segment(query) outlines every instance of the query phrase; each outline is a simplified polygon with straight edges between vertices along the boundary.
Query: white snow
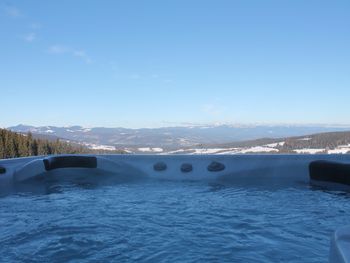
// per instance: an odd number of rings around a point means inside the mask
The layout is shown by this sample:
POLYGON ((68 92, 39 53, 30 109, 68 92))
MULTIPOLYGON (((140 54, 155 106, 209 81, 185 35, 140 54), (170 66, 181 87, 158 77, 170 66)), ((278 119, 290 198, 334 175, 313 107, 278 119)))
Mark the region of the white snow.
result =
POLYGON ((89 148, 95 150, 105 150, 112 151, 116 150, 115 146, 105 145, 89 144, 84 144, 89 148))
POLYGON ((168 152, 169 154, 173 154, 180 153, 186 151, 183 149, 178 149, 180 150, 176 150, 168 152))
POLYGON ((301 154, 313 154, 320 153, 324 151, 325 151, 325 149, 321 149, 309 148, 306 148, 302 149, 298 149, 294 150, 296 153, 301 154))
POLYGON ((155 152, 163 152, 163 149, 158 147, 154 148, 151 149, 155 152))
POLYGON ((54 131, 50 129, 49 129, 44 132, 48 133, 54 133, 54 131))
POLYGON ((239 148, 230 148, 228 149, 224 149, 227 151, 223 151, 217 154, 225 155, 228 154, 238 154, 241 149, 239 148))
POLYGON ((254 146, 256 147, 252 147, 240 150, 239 153, 250 153, 267 152, 278 152, 278 150, 273 148, 261 146, 254 146))
POLYGON ((308 141, 312 139, 313 138, 306 137, 305 138, 297 139, 300 141, 308 141))
POLYGON ((268 144, 264 145, 264 146, 273 148, 278 146, 282 146, 286 143, 283 141, 281 142, 268 144))
POLYGON ((337 149, 329 150, 328 149, 328 154, 347 154, 345 153, 350 152, 350 148, 335 148, 337 149))
POLYGON ((328 150, 328 153, 331 154, 347 154, 345 153, 350 152, 350 144, 346 145, 341 145, 337 146, 337 148, 330 150, 328 150))
POLYGON ((264 145, 266 147, 270 147, 271 148, 279 146, 278 145, 278 143, 273 143, 264 145))
POLYGON ((222 148, 209 148, 207 149, 192 149, 190 150, 194 150, 193 154, 214 154, 219 152, 220 151, 226 150, 222 148))
MULTIPOLYGON (((256 147, 244 148, 213 148, 195 149, 197 148, 192 149, 188 149, 188 151, 194 151, 190 154, 239 154, 250 153, 269 152, 278 152, 278 150, 273 148, 260 146, 254 146, 256 147)), ((185 150, 176 150, 178 151, 174 151, 171 153, 177 153, 185 150)))
POLYGON ((150 147, 144 147, 142 148, 138 148, 139 151, 144 152, 151 152, 152 151, 150 147))
POLYGON ((163 149, 158 147, 150 148, 152 147, 141 147, 143 148, 138 148, 139 151, 144 152, 163 152, 163 149))

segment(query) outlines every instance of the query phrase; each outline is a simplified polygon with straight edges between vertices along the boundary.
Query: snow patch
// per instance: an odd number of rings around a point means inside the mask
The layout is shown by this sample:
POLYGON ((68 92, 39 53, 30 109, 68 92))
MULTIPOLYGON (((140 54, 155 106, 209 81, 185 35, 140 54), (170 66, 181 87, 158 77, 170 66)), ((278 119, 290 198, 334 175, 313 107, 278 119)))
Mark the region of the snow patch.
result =
POLYGON ((241 150, 241 151, 238 152, 240 153, 251 153, 268 152, 278 152, 278 150, 273 148, 261 146, 257 146, 253 147, 241 150))
POLYGON ((279 146, 283 146, 285 144, 284 140, 283 142, 280 142, 268 144, 264 145, 264 146, 273 148, 279 146))
POLYGON ((186 151, 184 149, 181 149, 177 150, 168 152, 168 154, 171 154, 182 153, 186 151))
POLYGON ((190 149, 194 151, 193 154, 214 154, 224 150, 226 149, 220 148, 209 148, 211 149, 207 148, 209 149, 190 149))
POLYGON ((341 145, 337 146, 335 149, 328 150, 328 153, 331 154, 345 154, 349 152, 350 152, 350 144, 346 145, 341 145))
POLYGON ((325 151, 325 149, 319 149, 309 148, 305 148, 303 149, 298 149, 294 150, 296 153, 301 154, 312 154, 321 153, 325 151))
POLYGON ((116 150, 115 146, 104 145, 90 144, 84 144, 89 148, 95 150, 103 150, 112 151, 116 150))
POLYGON ((138 148, 139 151, 144 152, 163 152, 163 149, 162 148, 154 147, 156 148, 146 147, 141 147, 143 148, 138 148))
POLYGON ((328 154, 345 154, 349 152, 350 152, 350 147, 348 148, 337 148, 332 150, 328 150, 328 154))

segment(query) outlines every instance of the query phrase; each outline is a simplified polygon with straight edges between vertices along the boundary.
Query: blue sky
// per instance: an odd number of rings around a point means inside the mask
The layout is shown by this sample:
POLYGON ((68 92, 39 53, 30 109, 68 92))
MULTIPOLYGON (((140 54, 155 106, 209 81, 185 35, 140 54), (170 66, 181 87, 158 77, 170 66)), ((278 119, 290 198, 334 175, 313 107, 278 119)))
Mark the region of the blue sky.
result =
POLYGON ((20 123, 39 125, 62 125, 146 127, 167 126, 188 123, 335 123, 350 124, 350 1, 294 0, 279 1, 261 0, 211 0, 107 1, 61 0, 57 1, 0 1, 0 75, 1 109, 0 126, 8 126, 20 123))

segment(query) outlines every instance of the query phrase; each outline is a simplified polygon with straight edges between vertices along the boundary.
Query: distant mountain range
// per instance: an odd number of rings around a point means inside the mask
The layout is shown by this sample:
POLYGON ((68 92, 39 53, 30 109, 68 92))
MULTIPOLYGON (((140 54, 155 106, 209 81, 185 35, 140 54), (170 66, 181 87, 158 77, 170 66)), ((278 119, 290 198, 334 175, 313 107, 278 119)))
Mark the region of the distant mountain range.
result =
MULTIPOLYGON (((307 137, 302 137, 310 134, 325 133, 348 131, 349 127, 287 125, 224 125, 181 127, 149 128, 134 129, 122 128, 106 128, 102 127, 86 128, 79 126, 60 127, 52 126, 44 126, 38 127, 26 125, 17 125, 7 129, 17 132, 24 133, 30 132, 35 136, 43 136, 47 139, 59 139, 75 143, 83 144, 92 149, 111 150, 122 149, 127 152, 150 153, 206 153, 206 148, 208 153, 235 153, 240 151, 247 152, 289 152, 293 150, 286 144, 281 142, 291 141, 314 142, 307 137), (267 148, 255 148, 250 151, 249 148, 254 147, 264 147, 268 144, 267 148), (274 144, 279 143, 276 147, 269 147, 274 144)), ((319 150, 329 146, 320 145, 319 150)), ((300 148, 296 142, 292 145, 300 148)))
POLYGON ((199 145, 168 152, 166 153, 181 154, 261 154, 265 153, 272 154, 350 154, 350 131, 344 132, 334 132, 320 133, 302 136, 281 138, 265 138, 254 140, 221 144, 199 145))

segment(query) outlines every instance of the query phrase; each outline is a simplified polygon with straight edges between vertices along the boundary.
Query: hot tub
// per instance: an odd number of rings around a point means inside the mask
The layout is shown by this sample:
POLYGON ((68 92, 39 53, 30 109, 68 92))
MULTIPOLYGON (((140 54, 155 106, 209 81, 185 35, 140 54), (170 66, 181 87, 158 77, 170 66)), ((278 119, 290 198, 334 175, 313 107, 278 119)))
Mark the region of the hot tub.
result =
POLYGON ((345 252, 349 245, 343 240, 348 230, 340 230, 333 235, 330 254, 329 247, 331 234, 336 228, 348 223, 350 207, 347 185, 324 182, 310 182, 310 164, 317 161, 345 164, 350 162, 350 155, 203 155, 199 156, 179 155, 71 155, 0 160, 0 188, 2 195, 0 199, 1 222, 0 249, 0 261, 96 261, 191 262, 205 261, 238 262, 328 262, 328 256, 331 262, 349 262, 349 256, 345 252))

